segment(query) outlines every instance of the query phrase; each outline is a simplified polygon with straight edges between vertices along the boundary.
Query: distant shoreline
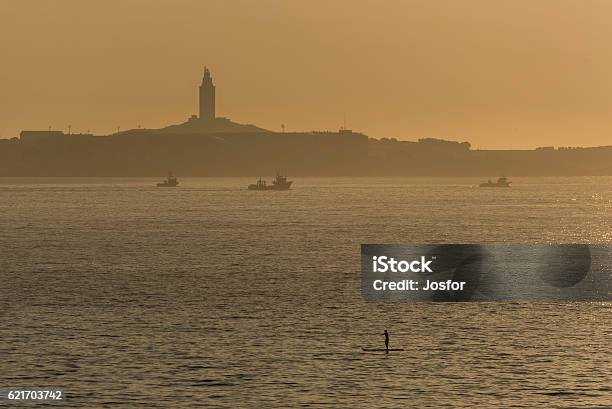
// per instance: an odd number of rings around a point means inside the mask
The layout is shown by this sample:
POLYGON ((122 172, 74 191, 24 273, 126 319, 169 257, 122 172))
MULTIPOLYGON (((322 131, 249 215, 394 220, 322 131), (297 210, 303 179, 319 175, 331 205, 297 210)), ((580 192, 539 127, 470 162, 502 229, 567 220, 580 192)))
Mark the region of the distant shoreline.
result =
POLYGON ((290 177, 359 177, 363 176, 382 177, 396 176, 439 177, 560 176, 612 176, 612 146, 586 148, 568 147, 544 147, 533 150, 473 150, 469 142, 458 142, 427 138, 416 141, 400 141, 393 139, 375 139, 363 134, 344 129, 337 132, 316 132, 294 133, 257 132, 178 133, 139 129, 119 133, 109 136, 98 136, 87 134, 67 134, 57 131, 24 131, 20 139, 2 140, 0 144, 0 177, 159 177, 171 170, 179 177, 217 177, 232 176, 255 177, 274 174, 279 171, 290 177))

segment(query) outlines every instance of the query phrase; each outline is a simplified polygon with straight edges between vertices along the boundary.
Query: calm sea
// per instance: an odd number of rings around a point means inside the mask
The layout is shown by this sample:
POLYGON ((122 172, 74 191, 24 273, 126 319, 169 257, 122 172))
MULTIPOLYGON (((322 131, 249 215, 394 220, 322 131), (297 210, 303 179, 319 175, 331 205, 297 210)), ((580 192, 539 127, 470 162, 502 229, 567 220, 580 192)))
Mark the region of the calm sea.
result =
POLYGON ((526 304, 471 303, 461 304, 365 303, 360 296, 360 243, 612 243, 612 177, 584 178, 516 178, 511 189, 478 189, 480 179, 354 178, 295 178, 293 190, 286 192, 246 191, 251 178, 183 178, 178 189, 156 188, 156 179, 47 179, 3 178, 0 182, 0 389, 54 388, 64 390, 68 398, 63 407, 181 408, 202 407, 330 407, 365 408, 469 406, 474 407, 558 407, 587 408, 612 407, 612 303, 526 304), (384 328, 391 333, 391 346, 407 350, 396 354, 363 353, 360 348, 382 346, 384 328))

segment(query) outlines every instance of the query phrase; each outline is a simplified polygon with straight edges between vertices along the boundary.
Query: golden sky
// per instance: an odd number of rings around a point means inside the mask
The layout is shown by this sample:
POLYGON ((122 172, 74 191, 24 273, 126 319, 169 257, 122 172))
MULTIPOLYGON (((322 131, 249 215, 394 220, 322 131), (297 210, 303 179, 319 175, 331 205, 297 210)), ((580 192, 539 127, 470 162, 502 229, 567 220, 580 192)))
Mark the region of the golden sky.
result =
POLYGON ((293 1, 289 0, 211 1, 181 0, 57 0, 0 0, 0 137, 16 137, 21 129, 57 129, 106 133, 139 126, 152 128, 181 122, 197 111, 197 90, 205 64, 211 69, 217 89, 217 115, 279 131, 283 122, 289 131, 339 129, 346 115, 348 127, 372 136, 405 139, 432 137, 470 141, 477 148, 528 148, 546 145, 611 145, 612 135, 612 0, 399 0, 343 1, 323 0, 293 1))

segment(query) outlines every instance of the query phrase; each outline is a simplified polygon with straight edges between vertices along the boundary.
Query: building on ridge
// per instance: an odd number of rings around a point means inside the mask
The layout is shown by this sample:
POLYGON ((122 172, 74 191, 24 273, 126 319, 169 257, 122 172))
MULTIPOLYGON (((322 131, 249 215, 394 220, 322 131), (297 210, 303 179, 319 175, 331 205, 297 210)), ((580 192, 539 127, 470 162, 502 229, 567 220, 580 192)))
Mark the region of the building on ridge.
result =
POLYGON ((200 120, 204 120, 209 121, 215 119, 215 87, 209 70, 205 66, 202 82, 199 88, 199 116, 200 120))

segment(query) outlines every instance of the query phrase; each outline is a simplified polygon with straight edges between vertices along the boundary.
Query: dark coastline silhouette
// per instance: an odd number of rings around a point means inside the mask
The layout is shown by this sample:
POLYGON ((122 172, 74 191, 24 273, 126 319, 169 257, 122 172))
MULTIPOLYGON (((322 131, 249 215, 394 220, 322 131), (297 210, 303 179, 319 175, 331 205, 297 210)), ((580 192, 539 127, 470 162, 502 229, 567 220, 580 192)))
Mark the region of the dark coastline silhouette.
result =
POLYGON ((275 169, 282 168, 294 176, 489 176, 503 173, 514 176, 559 176, 612 175, 612 146, 585 148, 563 148, 545 147, 532 150, 473 150, 468 142, 457 142, 431 138, 423 138, 416 141, 400 141, 394 138, 375 139, 342 127, 339 131, 283 132, 274 132, 252 125, 239 124, 226 118, 216 116, 215 97, 216 88, 209 70, 205 68, 199 91, 199 115, 192 115, 186 122, 157 129, 134 129, 107 135, 75 134, 52 130, 34 131, 21 131, 20 138, 0 139, 0 176, 157 176, 170 167, 183 176, 254 176, 274 174, 275 169))

